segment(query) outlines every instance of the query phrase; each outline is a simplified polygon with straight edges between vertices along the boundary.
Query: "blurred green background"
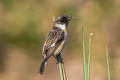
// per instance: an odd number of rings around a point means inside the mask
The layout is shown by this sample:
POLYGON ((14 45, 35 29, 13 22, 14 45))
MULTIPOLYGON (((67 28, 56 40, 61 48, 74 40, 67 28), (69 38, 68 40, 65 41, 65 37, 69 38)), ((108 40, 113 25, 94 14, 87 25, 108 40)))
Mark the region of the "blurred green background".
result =
POLYGON ((46 36, 48 32, 51 28, 53 24, 53 18, 54 16, 58 16, 64 14, 66 15, 75 17, 76 18, 72 20, 69 25, 69 38, 67 44, 64 49, 62 53, 63 53, 63 57, 64 59, 66 72, 69 80, 83 80, 82 60, 81 37, 81 25, 83 25, 85 30, 86 47, 88 48, 88 37, 90 32, 94 32, 93 43, 91 66, 91 80, 107 80, 107 71, 105 57, 105 46, 107 42, 108 46, 108 47, 110 55, 110 62, 111 80, 120 80, 120 75, 119 77, 120 71, 120 27, 120 1, 118 0, 0 0, 0 80, 60 80, 59 72, 57 64, 55 59, 51 58, 48 63, 45 72, 43 76, 39 75, 38 72, 39 66, 41 61, 42 53, 41 55, 42 49, 42 47, 46 36))

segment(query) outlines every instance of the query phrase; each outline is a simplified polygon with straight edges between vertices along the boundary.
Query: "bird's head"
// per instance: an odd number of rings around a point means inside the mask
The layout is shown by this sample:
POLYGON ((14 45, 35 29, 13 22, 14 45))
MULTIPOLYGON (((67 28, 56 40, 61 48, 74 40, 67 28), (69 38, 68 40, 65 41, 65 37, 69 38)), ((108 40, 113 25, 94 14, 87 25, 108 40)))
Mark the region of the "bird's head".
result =
POLYGON ((64 24, 67 26, 69 22, 72 18, 72 17, 67 16, 63 15, 61 16, 59 16, 56 18, 54 23, 57 24, 65 25, 64 24))

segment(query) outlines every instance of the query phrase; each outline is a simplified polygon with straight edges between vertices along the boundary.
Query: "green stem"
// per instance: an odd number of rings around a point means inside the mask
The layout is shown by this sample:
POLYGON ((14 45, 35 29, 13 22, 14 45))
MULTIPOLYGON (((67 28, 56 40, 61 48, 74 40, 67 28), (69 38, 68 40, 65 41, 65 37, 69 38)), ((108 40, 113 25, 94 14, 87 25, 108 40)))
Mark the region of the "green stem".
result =
POLYGON ((112 80, 110 78, 110 73, 109 62, 109 58, 107 44, 106 47, 106 57, 107 69, 108 76, 108 80, 112 80))
POLYGON ((65 80, 64 71, 63 66, 63 62, 61 54, 59 53, 57 56, 57 62, 58 60, 60 74, 61 80, 65 80))
POLYGON ((90 33, 89 39, 89 43, 88 56, 88 80, 90 80, 90 66, 91 60, 91 56, 92 44, 92 39, 93 33, 90 33))
POLYGON ((63 68, 62 64, 63 65, 64 64, 59 62, 59 67, 61 80, 64 80, 63 68))
POLYGON ((84 76, 84 80, 87 80, 87 76, 86 63, 85 50, 85 45, 84 34, 84 30, 82 25, 82 32, 81 30, 82 34, 82 43, 83 55, 83 70, 84 76))

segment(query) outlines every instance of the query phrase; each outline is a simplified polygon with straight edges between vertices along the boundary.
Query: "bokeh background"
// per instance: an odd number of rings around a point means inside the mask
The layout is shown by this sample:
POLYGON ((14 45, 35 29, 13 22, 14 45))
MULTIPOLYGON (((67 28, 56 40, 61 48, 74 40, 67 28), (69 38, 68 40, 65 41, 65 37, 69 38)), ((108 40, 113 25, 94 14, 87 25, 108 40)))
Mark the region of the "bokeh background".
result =
MULTIPOLYGON (((86 48, 88 49, 88 37, 90 32, 94 33, 92 49, 91 72, 91 80, 107 80, 107 72, 105 52, 105 47, 106 43, 108 44, 108 48, 109 52, 110 62, 111 80, 120 80, 120 75, 119 77, 120 71, 120 27, 120 0, 0 0, 0 80, 60 80, 59 71, 59 69, 55 59, 51 58, 48 62, 44 75, 42 77, 38 72, 39 66, 41 61, 42 55, 41 53, 43 44, 46 36, 48 32, 51 28, 53 24, 53 20, 54 16, 58 16, 64 14, 66 15, 75 17, 76 18, 72 20, 69 25, 69 38, 67 44, 62 52, 65 64, 66 73, 69 80, 83 80, 82 58, 81 37, 81 25, 85 26, 84 27, 85 31, 86 48)), ((85 51, 88 52, 88 50, 85 51)))

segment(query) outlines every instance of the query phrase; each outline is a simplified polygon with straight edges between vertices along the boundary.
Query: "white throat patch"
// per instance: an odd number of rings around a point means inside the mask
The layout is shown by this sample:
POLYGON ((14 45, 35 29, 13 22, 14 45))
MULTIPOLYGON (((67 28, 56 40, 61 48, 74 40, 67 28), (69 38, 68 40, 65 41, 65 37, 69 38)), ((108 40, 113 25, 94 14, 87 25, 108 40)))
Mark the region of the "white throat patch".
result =
POLYGON ((64 24, 60 24, 58 27, 63 30, 65 30, 66 25, 64 24))

